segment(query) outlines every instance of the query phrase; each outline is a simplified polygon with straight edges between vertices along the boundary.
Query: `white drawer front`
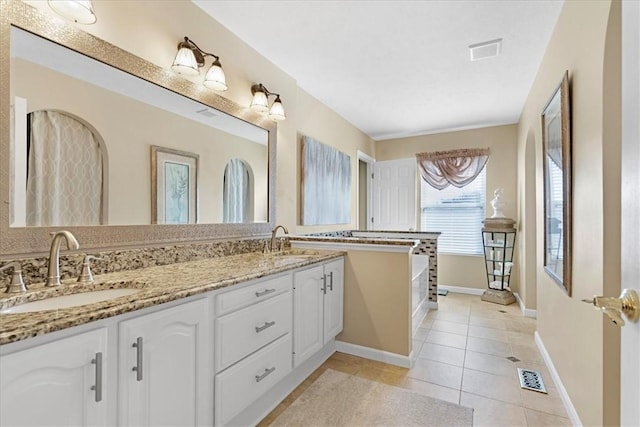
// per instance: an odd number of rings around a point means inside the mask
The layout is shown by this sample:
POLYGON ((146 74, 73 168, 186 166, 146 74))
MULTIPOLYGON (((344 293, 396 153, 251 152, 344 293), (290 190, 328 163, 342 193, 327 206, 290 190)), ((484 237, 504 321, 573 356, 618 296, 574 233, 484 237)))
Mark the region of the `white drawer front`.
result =
POLYGON ((258 283, 239 289, 217 295, 216 300, 216 315, 220 316, 267 299, 292 289, 292 278, 291 273, 287 275, 261 281, 258 283))
POLYGON ((291 331, 292 323, 292 292, 286 293, 216 319, 215 341, 216 367, 216 372, 220 371, 281 336, 291 331))
POLYGON ((292 357, 292 350, 291 335, 287 334, 258 352, 247 358, 231 368, 215 376, 215 409, 216 425, 225 425, 250 404, 266 392, 291 371, 292 357))

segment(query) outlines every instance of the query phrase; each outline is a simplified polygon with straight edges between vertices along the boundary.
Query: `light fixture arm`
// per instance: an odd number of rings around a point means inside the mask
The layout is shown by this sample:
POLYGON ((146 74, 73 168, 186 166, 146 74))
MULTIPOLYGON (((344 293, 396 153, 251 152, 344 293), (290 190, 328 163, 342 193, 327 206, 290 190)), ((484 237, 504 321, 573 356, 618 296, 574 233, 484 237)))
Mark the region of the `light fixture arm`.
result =
POLYGON ((272 95, 279 99, 280 95, 280 94, 273 92, 269 91, 264 85, 260 83, 261 84, 254 84, 251 88, 251 92, 253 96, 257 91, 262 92, 267 96, 267 97, 272 95))
POLYGON ((178 49, 185 47, 191 49, 194 54, 197 63, 199 67, 203 67, 205 62, 204 59, 205 57, 210 56, 214 58, 214 62, 219 61, 219 56, 215 55, 215 54, 203 51, 194 41, 185 36, 183 41, 178 44, 178 49))

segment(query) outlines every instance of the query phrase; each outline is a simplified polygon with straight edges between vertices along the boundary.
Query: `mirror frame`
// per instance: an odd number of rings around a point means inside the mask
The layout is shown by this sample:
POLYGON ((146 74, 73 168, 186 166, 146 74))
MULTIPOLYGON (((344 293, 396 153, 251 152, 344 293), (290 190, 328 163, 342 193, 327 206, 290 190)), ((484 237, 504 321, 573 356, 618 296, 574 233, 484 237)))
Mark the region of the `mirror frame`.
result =
POLYGON ((277 125, 269 119, 180 76, 77 28, 54 16, 49 16, 18 0, 0 0, 0 61, 4 64, 10 64, 10 30, 12 26, 20 28, 147 81, 248 122, 268 131, 268 222, 237 224, 148 225, 114 226, 32 227, 10 228, 10 170, 11 134, 10 65, 0 68, 0 201, 0 260, 46 253, 50 245, 50 232, 62 229, 70 230, 77 238, 81 245, 81 250, 154 246, 223 239, 260 237, 269 234, 274 225, 275 211, 275 192, 277 125))
POLYGON ((544 214, 544 271, 571 297, 572 259, 572 165, 569 74, 566 70, 561 81, 554 91, 544 108, 541 116, 542 132, 544 214), (563 260, 562 265, 562 278, 550 266, 551 261, 547 258, 551 250, 550 233, 550 222, 551 216, 550 212, 551 194, 549 174, 549 140, 548 136, 551 125, 548 120, 549 106, 554 102, 558 102, 560 106, 559 114, 560 121, 553 121, 553 126, 560 127, 555 129, 561 136, 560 147, 562 155, 562 194, 563 198, 562 211, 562 226, 561 231, 563 260))

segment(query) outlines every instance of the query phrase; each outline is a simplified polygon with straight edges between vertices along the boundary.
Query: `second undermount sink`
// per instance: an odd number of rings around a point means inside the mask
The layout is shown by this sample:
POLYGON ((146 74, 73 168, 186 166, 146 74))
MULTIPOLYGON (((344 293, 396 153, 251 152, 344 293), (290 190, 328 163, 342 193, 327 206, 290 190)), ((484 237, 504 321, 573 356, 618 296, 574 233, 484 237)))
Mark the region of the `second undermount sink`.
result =
POLYGON ((143 289, 129 288, 117 288, 110 289, 91 291, 65 295, 19 304, 0 310, 0 314, 11 314, 37 312, 40 311, 62 309, 91 304, 134 294, 141 291, 143 289))

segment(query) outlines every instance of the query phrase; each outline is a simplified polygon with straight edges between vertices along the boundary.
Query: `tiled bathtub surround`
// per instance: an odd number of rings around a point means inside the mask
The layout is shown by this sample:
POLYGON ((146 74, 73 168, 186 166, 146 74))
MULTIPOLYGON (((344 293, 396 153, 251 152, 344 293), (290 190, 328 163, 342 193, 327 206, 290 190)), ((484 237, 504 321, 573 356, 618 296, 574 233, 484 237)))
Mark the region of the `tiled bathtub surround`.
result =
MULTIPOLYGON (((233 240, 203 243, 186 244, 144 248, 107 251, 92 251, 60 256, 60 270, 62 279, 70 279, 77 278, 80 273, 84 256, 89 254, 100 258, 91 261, 91 269, 94 274, 103 274, 171 264, 246 253, 251 252, 261 252, 269 240, 265 239, 252 239, 248 240, 233 240)), ((34 258, 16 259, 22 267, 23 277, 26 285, 43 282, 47 279, 48 256, 34 258)), ((4 289, 9 280, 10 274, 0 276, 1 281, 0 296, 4 293, 4 289)), ((80 243, 82 252, 82 241, 80 243)), ((0 263, 4 264, 7 260, 0 263)))
POLYGON ((384 230, 380 231, 366 230, 343 230, 330 232, 306 234, 302 237, 333 238, 338 239, 343 238, 348 239, 347 242, 353 242, 357 239, 366 240, 364 243, 388 238, 386 237, 372 237, 375 236, 383 236, 388 235, 390 239, 404 239, 419 240, 418 245, 413 249, 413 254, 418 255, 425 255, 429 257, 429 280, 428 301, 437 303, 437 286, 438 282, 437 275, 437 243, 440 232, 411 232, 384 230))

